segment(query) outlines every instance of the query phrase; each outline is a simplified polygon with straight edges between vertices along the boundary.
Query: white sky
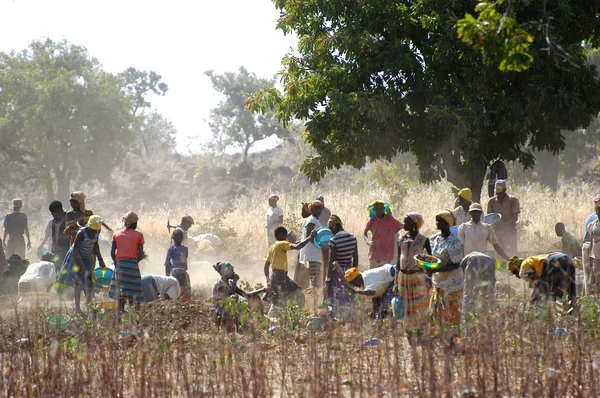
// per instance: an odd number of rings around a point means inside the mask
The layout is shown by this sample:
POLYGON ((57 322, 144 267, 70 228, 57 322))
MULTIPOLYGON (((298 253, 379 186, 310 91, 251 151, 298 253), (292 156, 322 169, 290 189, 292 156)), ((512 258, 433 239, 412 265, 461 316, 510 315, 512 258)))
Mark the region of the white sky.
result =
POLYGON ((235 71, 242 65, 260 77, 269 77, 281 70, 281 59, 297 42, 294 36, 285 36, 276 27, 278 12, 271 0, 218 0, 182 1, 130 0, 93 2, 84 0, 0 0, 0 51, 22 50, 36 39, 66 40, 87 47, 91 56, 98 58, 108 72, 118 73, 128 67, 155 70, 170 87, 165 97, 153 97, 148 99, 158 111, 171 120, 178 130, 178 147, 182 152, 191 143, 191 149, 196 150, 200 141, 205 141, 211 136, 206 122, 211 109, 223 98, 213 91, 209 79, 203 73, 210 68, 218 72, 235 71))

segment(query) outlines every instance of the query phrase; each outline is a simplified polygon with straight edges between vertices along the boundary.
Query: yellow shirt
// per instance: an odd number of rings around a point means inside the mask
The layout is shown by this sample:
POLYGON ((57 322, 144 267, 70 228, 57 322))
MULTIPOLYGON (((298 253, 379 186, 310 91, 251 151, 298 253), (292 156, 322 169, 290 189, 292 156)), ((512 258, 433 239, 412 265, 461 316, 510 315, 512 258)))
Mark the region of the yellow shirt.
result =
POLYGON ((542 276, 544 269, 544 262, 549 256, 549 254, 542 254, 544 255, 530 256, 524 260, 521 266, 520 272, 523 273, 531 272, 533 269, 540 278, 542 276))
POLYGON ((276 241, 269 249, 268 255, 266 261, 270 263, 273 270, 288 271, 287 255, 287 251, 290 251, 292 244, 287 241, 276 241))

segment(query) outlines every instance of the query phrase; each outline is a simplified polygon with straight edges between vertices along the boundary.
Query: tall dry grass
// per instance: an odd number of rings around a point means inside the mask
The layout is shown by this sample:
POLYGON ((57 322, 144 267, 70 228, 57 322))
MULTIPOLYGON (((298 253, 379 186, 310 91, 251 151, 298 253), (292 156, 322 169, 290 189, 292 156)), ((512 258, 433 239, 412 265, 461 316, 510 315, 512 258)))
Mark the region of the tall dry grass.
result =
MULTIPOLYGON (((497 294, 501 305, 488 314, 481 326, 481 333, 461 343, 465 351, 450 350, 435 341, 427 341, 423 347, 409 347, 399 323, 387 321, 374 328, 363 310, 358 310, 356 323, 345 324, 331 323, 324 332, 315 333, 284 320, 270 334, 264 319, 246 326, 244 334, 228 334, 214 326, 209 316, 207 303, 198 295, 192 304, 157 302, 142 306, 139 323, 115 324, 112 314, 101 314, 96 321, 83 321, 64 330, 51 330, 45 317, 66 309, 50 305, 4 309, 0 326, 0 396, 117 396, 250 397, 291 396, 302 397, 357 396, 473 396, 597 396, 600 392, 597 358, 600 353, 598 311, 584 317, 579 315, 540 317, 525 310, 530 290, 515 279, 502 278, 497 294), (382 340, 381 346, 370 348, 362 344, 373 336, 382 340), (133 331, 144 330, 141 336, 122 335, 121 331, 133 331), (555 328, 567 328, 567 335, 555 334, 555 328)), ((146 272, 161 273, 164 255, 169 244, 166 222, 169 217, 173 224, 185 214, 192 214, 197 223, 190 234, 210 232, 199 227, 224 231, 235 230, 236 236, 224 236, 225 246, 217 258, 233 260, 238 272, 244 280, 262 280, 262 264, 267 251, 264 220, 270 190, 258 189, 236 199, 227 207, 195 201, 187 206, 132 209, 140 214, 139 228, 145 235, 150 258, 143 266, 146 272)), ((408 185, 401 195, 383 187, 347 187, 333 191, 299 188, 279 193, 287 224, 298 231, 300 203, 324 193, 328 208, 341 217, 350 232, 360 236, 367 220, 365 208, 370 201, 382 198, 391 203, 397 216, 413 210, 422 213, 426 220, 423 233, 434 233, 434 214, 440 209, 453 207, 454 199, 448 182, 429 185, 408 185)), ((521 208, 519 245, 524 252, 542 252, 558 242, 553 229, 554 223, 560 220, 580 239, 583 235, 583 223, 591 208, 596 188, 580 183, 551 193, 535 185, 510 187, 510 193, 520 198, 521 208)), ((217 278, 216 273, 198 261, 203 256, 197 256, 190 268, 196 283, 209 283, 217 278)), ((119 217, 115 214, 103 217, 110 225, 119 226, 119 217)), ((361 261, 366 261, 366 245, 359 239, 361 261)), ((41 228, 34 230, 34 240, 41 237, 41 228)))

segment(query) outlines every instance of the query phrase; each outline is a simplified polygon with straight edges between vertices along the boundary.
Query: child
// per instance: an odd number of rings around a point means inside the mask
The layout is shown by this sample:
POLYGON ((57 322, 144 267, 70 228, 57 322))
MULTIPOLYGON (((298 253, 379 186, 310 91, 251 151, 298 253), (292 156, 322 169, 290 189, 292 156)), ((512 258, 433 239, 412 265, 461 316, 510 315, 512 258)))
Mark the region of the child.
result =
POLYGON ((300 308, 304 306, 304 295, 298 284, 291 280, 288 275, 288 270, 287 251, 301 249, 314 239, 316 232, 314 229, 304 241, 294 244, 287 241, 288 231, 283 227, 278 227, 274 232, 276 241, 269 249, 268 255, 264 267, 264 273, 267 281, 267 285, 275 291, 275 304, 284 298, 288 300, 294 299, 300 308), (272 266, 272 272, 269 278, 269 267, 272 266))
POLYGON ((189 302, 191 299, 191 285, 189 275, 187 271, 188 269, 188 247, 183 245, 184 237, 184 231, 178 228, 173 232, 172 237, 174 245, 168 248, 165 265, 166 276, 172 276, 180 280, 185 281, 184 286, 182 288, 182 294, 184 301, 189 302))
POLYGON ((239 295, 248 299, 248 293, 237 287, 237 283, 239 276, 235 273, 233 265, 229 262, 220 262, 213 265, 213 268, 218 272, 221 277, 213 286, 212 297, 212 305, 210 310, 214 317, 217 326, 223 326, 229 331, 234 331, 238 326, 238 319, 232 314, 224 308, 222 301, 230 297, 237 301, 239 295))

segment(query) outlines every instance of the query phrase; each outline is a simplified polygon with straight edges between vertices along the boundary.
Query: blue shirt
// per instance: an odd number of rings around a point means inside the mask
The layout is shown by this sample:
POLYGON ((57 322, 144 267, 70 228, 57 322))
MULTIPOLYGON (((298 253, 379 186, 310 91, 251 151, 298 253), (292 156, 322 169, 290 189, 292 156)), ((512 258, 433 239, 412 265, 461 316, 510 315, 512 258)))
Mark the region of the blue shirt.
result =
POLYGON ((188 246, 176 246, 174 245, 168 248, 165 264, 170 264, 173 269, 181 269, 188 270, 187 258, 188 259, 188 246))
POLYGON ((586 219, 585 226, 586 234, 584 238, 584 242, 590 242, 591 239, 590 234, 587 227, 588 227, 589 224, 598 220, 598 215, 595 213, 591 213, 586 219))

